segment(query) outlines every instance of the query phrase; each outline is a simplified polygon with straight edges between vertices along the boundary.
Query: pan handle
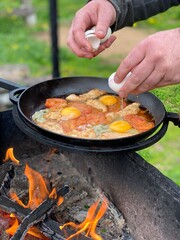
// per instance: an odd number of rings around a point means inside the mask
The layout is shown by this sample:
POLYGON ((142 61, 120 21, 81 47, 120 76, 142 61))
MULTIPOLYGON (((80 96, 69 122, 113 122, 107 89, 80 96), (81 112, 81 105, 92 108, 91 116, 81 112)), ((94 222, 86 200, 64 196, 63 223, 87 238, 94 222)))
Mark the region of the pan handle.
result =
POLYGON ((18 84, 2 78, 0 78, 0 87, 6 89, 6 90, 10 90, 10 91, 18 88, 22 87, 22 86, 18 84))
POLYGON ((22 87, 17 89, 12 90, 9 94, 9 98, 12 103, 17 104, 17 103, 19 99, 20 94, 26 89, 28 88, 26 87, 22 87))
POLYGON ((179 113, 167 112, 166 115, 167 120, 173 122, 175 126, 176 126, 180 127, 180 113, 178 114, 179 113))

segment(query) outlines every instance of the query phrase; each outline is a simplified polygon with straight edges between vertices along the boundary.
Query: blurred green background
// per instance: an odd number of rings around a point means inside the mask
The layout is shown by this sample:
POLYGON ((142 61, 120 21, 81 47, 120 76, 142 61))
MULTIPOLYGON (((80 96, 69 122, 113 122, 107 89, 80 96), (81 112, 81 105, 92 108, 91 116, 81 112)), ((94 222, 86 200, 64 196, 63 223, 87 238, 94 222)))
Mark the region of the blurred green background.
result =
MULTIPOLYGON (((32 78, 51 75, 52 68, 51 61, 51 50, 49 45, 45 42, 37 39, 37 33, 49 31, 49 1, 38 1, 32 0, 32 5, 36 11, 37 23, 32 26, 28 26, 22 17, 18 17, 13 14, 13 9, 20 7, 21 1, 2 0, 0 3, 0 67, 7 64, 26 64, 30 70, 30 74, 32 78)), ((165 175, 180 185, 180 129, 171 124, 170 125, 166 134, 159 142, 148 148, 138 152, 144 159, 152 164, 157 168, 165 175)), ((61 47, 59 59, 60 65, 61 76, 73 76, 77 75, 107 77, 118 67, 118 63, 113 63, 110 60, 99 57, 91 60, 78 58, 69 50, 65 47, 61 47), (83 65, 83 67, 78 67, 83 65)), ((179 27, 180 17, 180 7, 174 7, 163 13, 159 14, 145 21, 142 21, 134 24, 134 28, 145 30, 152 29, 157 31, 179 27)), ((180 85, 174 85, 151 91, 164 103, 167 111, 172 112, 180 112, 180 85)), ((58 0, 58 24, 62 26, 70 23, 76 11, 87 2, 83 0, 76 1, 68 0, 58 0)), ((119 63, 121 60, 123 56, 119 56, 119 63)))

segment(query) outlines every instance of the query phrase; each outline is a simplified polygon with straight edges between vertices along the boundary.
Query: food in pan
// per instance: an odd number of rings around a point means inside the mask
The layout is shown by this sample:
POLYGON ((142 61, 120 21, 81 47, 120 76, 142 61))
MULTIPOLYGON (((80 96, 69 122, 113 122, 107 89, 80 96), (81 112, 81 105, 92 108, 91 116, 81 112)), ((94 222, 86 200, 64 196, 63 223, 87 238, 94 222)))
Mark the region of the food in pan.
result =
POLYGON ((153 118, 147 110, 142 108, 139 103, 135 102, 131 103, 123 101, 123 106, 121 106, 122 102, 119 96, 108 93, 98 89, 93 89, 88 92, 81 95, 71 94, 63 98, 52 98, 46 99, 44 108, 34 113, 32 117, 33 121, 39 126, 49 131, 64 135, 78 138, 97 139, 113 139, 131 136, 148 130, 154 127, 155 124, 153 118))

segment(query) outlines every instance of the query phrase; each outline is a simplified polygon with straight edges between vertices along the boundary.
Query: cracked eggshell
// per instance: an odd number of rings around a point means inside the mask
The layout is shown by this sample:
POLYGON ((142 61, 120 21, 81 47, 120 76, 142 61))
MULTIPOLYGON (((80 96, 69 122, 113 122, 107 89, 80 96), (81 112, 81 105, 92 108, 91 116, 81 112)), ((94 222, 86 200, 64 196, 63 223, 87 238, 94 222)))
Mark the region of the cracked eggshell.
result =
MULTIPOLYGON (((112 33, 112 32, 111 28, 108 28, 106 36, 102 39, 100 39, 100 43, 104 43, 105 41, 109 39, 112 33)), ((90 31, 94 31, 95 34, 96 26, 95 26, 90 29, 92 30, 88 30, 90 31)), ((87 32, 88 32, 88 31, 87 31, 87 32)))
POLYGON ((129 72, 121 83, 115 83, 114 81, 114 77, 116 73, 115 71, 114 73, 112 73, 108 79, 108 84, 109 86, 113 91, 118 93, 122 87, 125 83, 128 78, 129 78, 132 73, 130 72, 129 72))
POLYGON ((100 39, 99 39, 94 35, 96 34, 90 33, 92 34, 87 34, 85 37, 90 43, 91 44, 94 51, 98 50, 98 49, 100 45, 100 39))
POLYGON ((85 38, 90 42, 92 46, 94 51, 98 50, 99 47, 101 43, 103 43, 110 37, 112 33, 111 28, 108 28, 107 34, 106 34, 105 38, 101 39, 97 38, 95 35, 95 31, 96 27, 95 26, 91 28, 92 29, 86 31, 85 34, 85 38))
POLYGON ((92 28, 92 29, 86 31, 85 33, 85 37, 89 35, 90 34, 95 34, 95 29, 92 28))

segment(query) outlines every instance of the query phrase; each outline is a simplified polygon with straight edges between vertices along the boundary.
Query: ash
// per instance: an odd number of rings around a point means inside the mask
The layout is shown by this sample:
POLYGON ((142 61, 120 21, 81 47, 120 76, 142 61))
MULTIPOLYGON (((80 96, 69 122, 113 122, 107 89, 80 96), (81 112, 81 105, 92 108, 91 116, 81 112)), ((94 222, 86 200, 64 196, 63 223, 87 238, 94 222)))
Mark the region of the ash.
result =
MULTIPOLYGON (((20 162, 20 166, 15 168, 15 176, 11 183, 11 191, 15 191, 25 204, 28 200, 28 182, 26 177, 24 174, 25 164, 27 163, 32 169, 37 171, 43 176, 50 191, 54 186, 57 189, 61 188, 64 185, 68 185, 70 189, 69 193, 64 197, 64 202, 58 207, 56 207, 51 216, 52 219, 56 221, 61 225, 65 224, 64 223, 72 221, 78 224, 85 220, 89 207, 97 200, 98 200, 105 194, 97 187, 92 186, 84 177, 80 175, 77 169, 73 167, 71 162, 60 152, 55 149, 51 149, 49 152, 38 154, 32 157, 25 154, 21 157, 20 162)), ((125 220, 123 216, 119 210, 114 206, 112 202, 109 202, 108 209, 105 214, 101 219, 96 229, 97 234, 101 235, 103 240, 134 240, 131 236, 125 220)))

